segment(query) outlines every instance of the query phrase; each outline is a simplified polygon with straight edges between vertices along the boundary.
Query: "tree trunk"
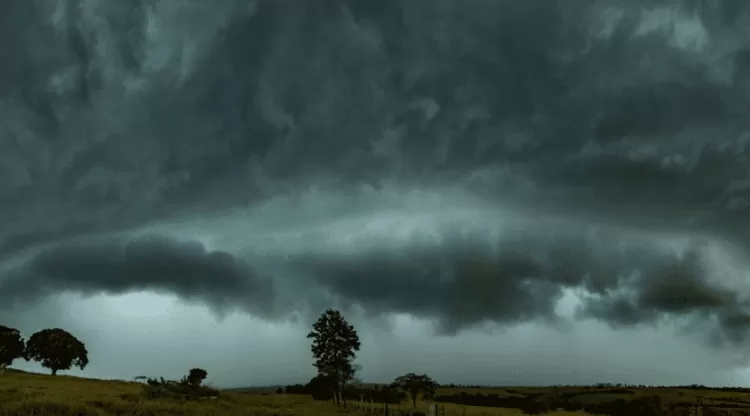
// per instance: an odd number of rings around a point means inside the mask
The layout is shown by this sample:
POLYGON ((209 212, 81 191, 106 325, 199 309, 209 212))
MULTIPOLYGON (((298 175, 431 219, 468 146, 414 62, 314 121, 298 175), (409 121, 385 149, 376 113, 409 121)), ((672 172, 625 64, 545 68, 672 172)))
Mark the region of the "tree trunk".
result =
POLYGON ((414 408, 416 408, 416 401, 417 397, 416 395, 412 395, 413 407, 414 408))
POLYGON ((345 383, 341 383, 340 387, 340 395, 342 403, 344 408, 346 408, 346 399, 344 395, 345 385, 345 383))
POLYGON ((52 376, 56 376, 57 375, 57 371, 59 371, 55 368, 54 368, 52 369, 51 370, 51 374, 52 376))
POLYGON ((338 407, 339 405, 339 399, 338 392, 336 388, 333 388, 333 398, 335 406, 338 407))

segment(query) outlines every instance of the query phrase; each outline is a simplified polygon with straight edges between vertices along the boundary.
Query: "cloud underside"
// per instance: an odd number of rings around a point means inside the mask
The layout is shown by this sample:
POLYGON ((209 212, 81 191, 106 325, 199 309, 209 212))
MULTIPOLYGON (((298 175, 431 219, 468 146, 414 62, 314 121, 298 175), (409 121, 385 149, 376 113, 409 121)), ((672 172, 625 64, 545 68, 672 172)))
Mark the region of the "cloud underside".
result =
MULTIPOLYGON (((1 303, 10 306, 60 292, 121 294, 136 291, 152 291, 175 294, 187 300, 204 303, 220 314, 239 309, 270 320, 284 320, 302 314, 310 318, 325 307, 355 308, 372 317, 390 313, 404 313, 435 321, 439 333, 452 335, 469 328, 488 323, 507 325, 533 321, 561 324, 565 319, 556 308, 564 294, 572 290, 580 295, 573 319, 598 319, 616 328, 677 322, 689 331, 702 333, 715 346, 745 342, 750 319, 740 287, 731 287, 711 277, 715 264, 706 258, 704 247, 694 246, 682 251, 648 243, 648 238, 625 238, 617 233, 601 231, 587 234, 534 232, 524 228, 524 232, 508 232, 501 237, 469 235, 456 229, 443 229, 438 241, 414 235, 386 246, 349 243, 349 252, 312 249, 255 258, 260 267, 253 267, 253 257, 208 249, 199 241, 180 241, 170 237, 145 234, 134 237, 84 239, 48 246, 8 273, 0 283, 1 303)), ((319 248, 328 243, 321 239, 319 248)))
MULTIPOLYGON (((750 237, 747 226, 749 175, 750 44, 744 31, 750 21, 748 2, 612 1, 357 1, 223 1, 220 6, 192 0, 177 8, 168 0, 144 0, 133 6, 102 0, 68 8, 67 3, 8 2, 0 6, 0 158, 0 308, 64 291, 119 294, 139 290, 163 291, 207 304, 218 311, 236 307, 270 319, 283 319, 296 310, 316 311, 329 304, 360 307, 373 316, 397 311, 436 320, 444 334, 486 322, 506 324, 532 320, 555 322, 557 301, 569 290, 581 293, 577 316, 603 320, 617 327, 672 321, 700 330, 715 344, 744 342, 748 324, 743 279, 726 280, 726 275, 742 276, 750 237), (413 193, 459 187, 467 200, 529 213, 522 226, 495 233, 491 212, 448 228, 437 215, 427 231, 383 237, 365 226, 349 225, 350 243, 331 243, 341 217, 387 215, 376 198, 387 193, 389 200, 416 198, 413 193), (230 244, 211 247, 180 232, 184 221, 195 223, 202 234, 218 235, 252 221, 245 240, 255 241, 257 228, 276 236, 276 246, 230 244), (684 252, 664 243, 665 234, 731 248, 738 261, 722 265, 701 242, 684 252), (285 207, 253 210, 250 219, 235 216, 221 231, 208 225, 228 210, 262 206, 283 195, 285 207), (311 227, 322 230, 305 241, 288 237, 311 227), (351 189, 369 189, 374 199, 355 197, 351 189), (174 225, 149 233, 155 222, 174 225), (341 195, 337 203, 328 206, 329 195, 341 195)), ((440 208, 425 201, 417 207, 428 214, 440 208)), ((442 200, 432 202, 457 207, 459 203, 442 200)))

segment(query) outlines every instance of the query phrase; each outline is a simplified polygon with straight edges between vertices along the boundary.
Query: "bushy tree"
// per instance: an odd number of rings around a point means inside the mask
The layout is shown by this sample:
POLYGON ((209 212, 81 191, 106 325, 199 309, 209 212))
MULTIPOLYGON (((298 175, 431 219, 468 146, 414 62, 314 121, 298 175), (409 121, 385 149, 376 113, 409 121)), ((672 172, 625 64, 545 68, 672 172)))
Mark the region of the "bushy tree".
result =
POLYGON ((309 392, 314 400, 329 400, 334 398, 333 386, 335 385, 335 381, 330 377, 319 373, 309 381, 305 387, 307 392, 309 392))
POLYGON ((408 373, 395 379, 392 385, 408 393, 413 403, 413 407, 416 407, 416 401, 420 395, 426 400, 433 398, 436 390, 440 386, 435 381, 425 374, 419 375, 412 373, 408 373))
POLYGON ((206 379, 207 375, 207 371, 203 369, 198 368, 194 368, 190 370, 188 375, 186 379, 188 385, 195 386, 195 387, 200 386, 202 382, 206 379))
POLYGON ((4 373, 4 369, 12 364, 14 360, 23 357, 25 348, 25 342, 19 331, 16 329, 0 325, 0 374, 4 373))
POLYGON ((58 370, 67 370, 74 366, 79 367, 82 371, 89 362, 88 359, 88 353, 85 345, 70 333, 60 328, 54 328, 50 329, 45 329, 33 334, 26 343, 26 349, 24 353, 24 358, 28 360, 40 362, 42 366, 51 370, 52 375, 56 375, 58 370))
POLYGON ((317 369, 319 374, 330 380, 335 402, 337 406, 342 402, 343 398, 342 394, 347 382, 353 379, 356 369, 353 361, 356 357, 356 353, 360 348, 360 340, 354 327, 347 322, 339 311, 328 308, 313 325, 313 330, 306 336, 313 339, 311 349, 315 360, 314 365, 317 369))

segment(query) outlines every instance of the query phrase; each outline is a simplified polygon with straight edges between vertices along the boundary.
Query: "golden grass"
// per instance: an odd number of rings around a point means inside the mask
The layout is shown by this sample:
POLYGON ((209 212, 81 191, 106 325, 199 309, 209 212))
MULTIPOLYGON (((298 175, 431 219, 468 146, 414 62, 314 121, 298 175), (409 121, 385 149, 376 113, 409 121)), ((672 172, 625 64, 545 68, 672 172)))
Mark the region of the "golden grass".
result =
MULTIPOLYGON (((282 395, 257 392, 222 392, 219 398, 199 401, 183 401, 176 399, 146 399, 141 393, 143 387, 142 383, 91 379, 63 375, 54 376, 9 370, 6 374, 0 376, 0 416, 48 415, 53 416, 105 416, 109 415, 128 416, 213 416, 362 416, 368 413, 351 403, 347 409, 334 407, 330 402, 320 402, 303 395, 282 395)), ((630 389, 632 394, 597 393, 597 387, 577 387, 457 388, 440 388, 438 395, 454 394, 464 391, 468 393, 495 394, 501 397, 520 396, 531 393, 564 394, 576 394, 576 401, 593 403, 613 400, 617 398, 631 398, 658 393, 665 402, 690 401, 700 397, 707 403, 741 402, 750 403, 750 393, 683 389, 630 389)), ((441 404, 440 416, 519 416, 523 414, 520 410, 447 404, 441 404)), ((409 412, 413 410, 408 402, 397 406, 390 405, 391 414, 397 416, 402 412, 409 412)), ((584 412, 549 412, 549 416, 586 416, 584 412)), ((419 402, 416 410, 426 412, 428 404, 419 402)))
MULTIPOLYGON (((366 415, 364 411, 351 404, 348 409, 336 408, 329 402, 313 401, 309 396, 234 392, 222 392, 218 399, 186 402, 172 399, 146 399, 141 395, 142 383, 89 379, 62 375, 54 376, 9 370, 4 375, 0 375, 0 416, 105 416, 109 415, 126 416, 328 416, 366 415)), ((520 416, 522 412, 512 409, 501 409, 445 404, 444 416, 520 416)), ((410 404, 390 406, 391 414, 397 416, 401 410, 412 411, 410 404)), ((563 416, 583 416, 583 413, 553 412, 548 415, 563 416)), ((425 411, 427 405, 419 402, 416 410, 425 411)))
MULTIPOLYGON (((187 401, 176 399, 147 399, 142 394, 143 384, 134 382, 91 379, 62 375, 54 376, 9 370, 4 375, 0 375, 0 416, 48 415, 53 416, 172 416, 332 416, 363 416, 368 413, 351 403, 347 409, 334 407, 330 402, 313 401, 310 397, 302 395, 272 394, 265 392, 239 392, 223 391, 218 398, 198 401, 187 401)), ((598 388, 582 386, 574 387, 440 388, 437 395, 449 395, 464 391, 471 394, 496 394, 501 397, 522 396, 532 393, 559 394, 575 394, 576 401, 583 403, 605 402, 619 398, 632 399, 647 395, 660 394, 664 403, 692 401, 701 397, 705 403, 719 406, 726 403, 742 403, 750 405, 750 393, 734 391, 698 390, 673 388, 659 389, 647 389, 629 388, 632 394, 620 394, 605 392, 598 388)), ((522 416, 521 410, 446 404, 440 403, 441 408, 438 416, 522 416)), ((393 416, 412 411, 410 403, 389 407, 393 416)), ((549 412, 550 416, 586 416, 584 412, 549 412)), ((427 413, 427 403, 419 403, 416 410, 427 413)), ((381 409, 383 405, 374 405, 381 409)))

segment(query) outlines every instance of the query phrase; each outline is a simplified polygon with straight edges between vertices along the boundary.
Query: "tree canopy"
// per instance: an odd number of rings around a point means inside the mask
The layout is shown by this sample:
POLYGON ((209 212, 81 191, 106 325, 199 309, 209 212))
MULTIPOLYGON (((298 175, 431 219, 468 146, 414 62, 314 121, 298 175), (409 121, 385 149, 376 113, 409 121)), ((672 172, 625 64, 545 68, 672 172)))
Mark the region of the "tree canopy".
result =
POLYGON ((203 381, 207 376, 207 371, 203 369, 199 368, 194 368, 189 371, 188 377, 187 375, 186 379, 187 383, 195 387, 200 386, 203 381))
POLYGON ((395 379, 392 385, 408 393, 412 400, 413 407, 416 407, 416 401, 420 395, 425 399, 429 399, 433 397, 437 388, 439 387, 439 384, 425 374, 419 375, 412 373, 408 373, 395 379))
POLYGON ((64 330, 59 328, 54 328, 50 329, 45 329, 33 334, 26 343, 25 359, 40 362, 42 366, 51 370, 52 375, 56 375, 58 370, 67 370, 74 366, 79 367, 82 371, 88 363, 88 353, 84 344, 71 334, 64 330))
POLYGON ((357 368, 352 361, 356 358, 356 353, 360 348, 360 341, 357 333, 353 326, 349 324, 338 310, 327 309, 313 325, 313 330, 306 336, 313 339, 311 349, 315 360, 314 365, 317 369, 319 374, 324 376, 331 381, 335 400, 337 405, 341 403, 343 391, 348 381, 353 379, 357 368))
POLYGON ((12 328, 0 325, 0 372, 4 371, 4 368, 11 365, 15 359, 22 358, 24 354, 25 344, 23 337, 21 335, 19 330, 12 328))

